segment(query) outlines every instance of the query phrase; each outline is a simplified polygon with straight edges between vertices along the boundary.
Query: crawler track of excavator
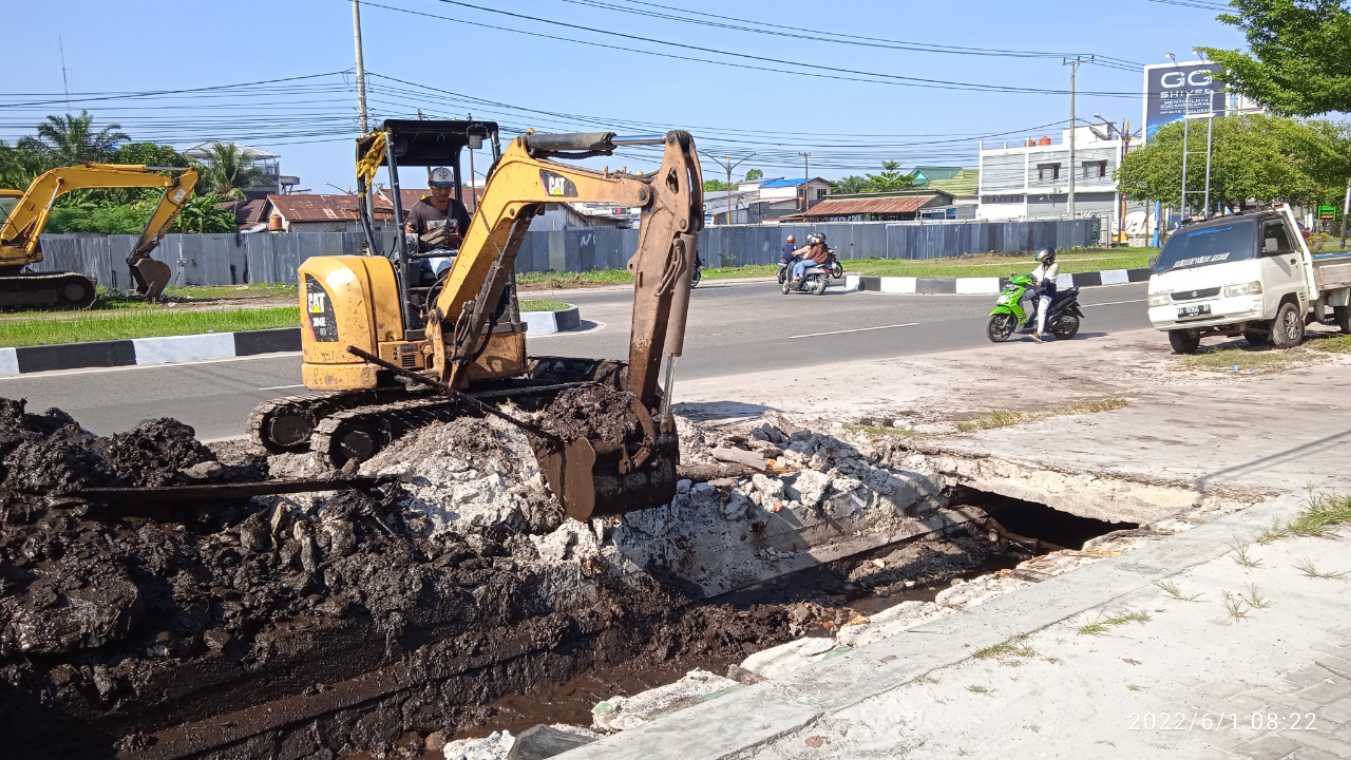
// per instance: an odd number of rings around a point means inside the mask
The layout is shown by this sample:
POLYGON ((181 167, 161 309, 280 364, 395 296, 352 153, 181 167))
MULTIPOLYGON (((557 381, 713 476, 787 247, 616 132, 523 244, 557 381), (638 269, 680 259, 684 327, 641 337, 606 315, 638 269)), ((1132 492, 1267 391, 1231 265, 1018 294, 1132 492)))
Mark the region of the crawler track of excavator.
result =
POLYGON ((92 305, 96 297, 96 289, 94 281, 84 275, 70 272, 50 273, 11 273, 0 274, 0 308, 29 307, 71 309, 84 309, 92 305))
MULTIPOLYGON (((329 465, 339 469, 352 460, 365 461, 396 439, 426 424, 478 414, 463 403, 422 389, 387 388, 318 395, 284 397, 265 402, 256 407, 249 420, 250 436, 272 453, 314 451, 329 465)), ((484 384, 467 391, 466 395, 485 402, 512 402, 526 408, 538 408, 548 404, 562 390, 593 382, 621 386, 626 364, 620 361, 553 357, 535 357, 526 376, 484 384)))

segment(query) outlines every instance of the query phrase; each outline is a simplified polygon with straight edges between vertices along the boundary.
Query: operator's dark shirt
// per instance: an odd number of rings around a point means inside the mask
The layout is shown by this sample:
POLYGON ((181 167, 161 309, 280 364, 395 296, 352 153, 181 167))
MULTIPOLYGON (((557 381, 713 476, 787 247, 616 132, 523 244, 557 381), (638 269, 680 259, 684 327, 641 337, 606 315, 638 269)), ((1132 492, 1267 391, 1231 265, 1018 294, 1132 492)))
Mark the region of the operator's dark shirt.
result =
POLYGON ((436 208, 427 197, 420 200, 407 212, 407 223, 418 236, 447 225, 451 224, 450 232, 461 237, 467 232, 470 222, 470 217, 465 207, 459 200, 452 197, 446 211, 436 208))

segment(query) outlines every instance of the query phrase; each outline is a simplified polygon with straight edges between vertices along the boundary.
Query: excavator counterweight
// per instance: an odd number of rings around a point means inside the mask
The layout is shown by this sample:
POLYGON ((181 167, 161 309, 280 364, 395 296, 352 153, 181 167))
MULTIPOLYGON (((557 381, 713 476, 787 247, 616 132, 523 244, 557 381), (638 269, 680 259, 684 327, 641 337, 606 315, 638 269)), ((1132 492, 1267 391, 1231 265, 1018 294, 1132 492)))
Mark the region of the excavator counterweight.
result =
POLYGON ((370 255, 310 258, 299 268, 304 383, 323 395, 278 400, 261 405, 251 419, 255 437, 271 451, 314 449, 335 468, 369 457, 393 439, 426 422, 486 413, 485 404, 509 401, 527 413, 539 413, 533 421, 504 416, 525 429, 547 481, 569 515, 579 519, 654 506, 674 497, 679 450, 669 403, 674 361, 681 354, 698 230, 703 224, 702 179, 692 137, 681 130, 643 138, 617 138, 614 133, 523 135, 502 152, 493 122, 391 121, 357 141, 358 184, 370 255), (516 257, 531 219, 551 204, 594 202, 641 209, 639 244, 627 267, 634 277, 633 318, 627 361, 527 357, 514 277, 516 257), (388 169, 393 218, 406 220, 398 185, 399 166, 452 166, 458 184, 460 150, 490 141, 493 160, 468 228, 454 230, 455 250, 424 250, 425 242, 400 230, 388 252, 376 230, 370 182, 381 167, 388 169), (662 166, 653 174, 635 175, 580 168, 557 160, 610 154, 622 144, 663 145, 662 166), (432 276, 428 261, 448 259, 451 266, 432 276), (668 372, 664 391, 657 382, 664 361, 668 372))

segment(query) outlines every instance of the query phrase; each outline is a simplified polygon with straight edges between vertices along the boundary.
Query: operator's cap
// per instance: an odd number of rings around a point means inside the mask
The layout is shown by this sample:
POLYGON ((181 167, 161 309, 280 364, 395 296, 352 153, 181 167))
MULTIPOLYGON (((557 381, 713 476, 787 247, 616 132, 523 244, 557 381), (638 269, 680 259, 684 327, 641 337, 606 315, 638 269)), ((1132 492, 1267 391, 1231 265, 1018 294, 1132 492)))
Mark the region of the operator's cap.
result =
POLYGON ((432 187, 454 187, 453 173, 449 168, 443 167, 437 167, 431 170, 429 177, 429 185, 432 187))

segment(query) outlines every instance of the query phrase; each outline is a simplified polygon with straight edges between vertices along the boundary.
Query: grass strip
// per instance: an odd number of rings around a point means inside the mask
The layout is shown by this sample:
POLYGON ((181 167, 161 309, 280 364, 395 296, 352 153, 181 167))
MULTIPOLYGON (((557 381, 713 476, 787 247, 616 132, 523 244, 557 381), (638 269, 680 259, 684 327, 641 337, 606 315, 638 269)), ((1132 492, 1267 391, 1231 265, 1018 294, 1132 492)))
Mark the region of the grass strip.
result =
POLYGON ((959 432, 966 433, 1005 427, 1052 417, 1094 413, 1118 410, 1129 405, 1129 399, 1110 398, 1100 400, 1076 402, 1068 404, 1053 411, 1043 412, 1023 412, 1008 410, 996 410, 972 419, 960 421, 956 425, 959 432))
POLYGON ((8 320, 0 323, 0 346, 15 347, 181 335, 258 330, 291 327, 298 325, 298 307, 285 307, 206 310, 140 309, 99 312, 66 312, 67 318, 30 321, 8 320))

